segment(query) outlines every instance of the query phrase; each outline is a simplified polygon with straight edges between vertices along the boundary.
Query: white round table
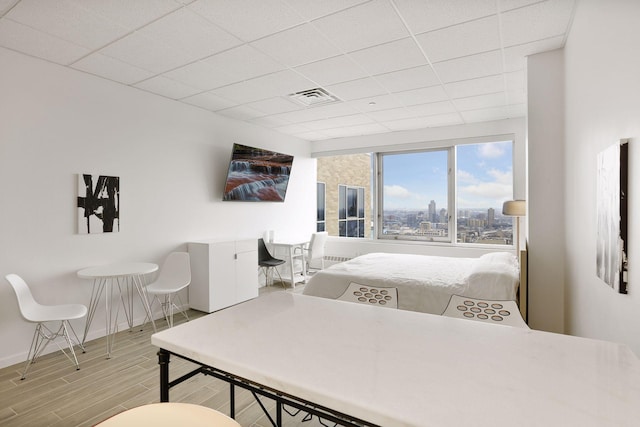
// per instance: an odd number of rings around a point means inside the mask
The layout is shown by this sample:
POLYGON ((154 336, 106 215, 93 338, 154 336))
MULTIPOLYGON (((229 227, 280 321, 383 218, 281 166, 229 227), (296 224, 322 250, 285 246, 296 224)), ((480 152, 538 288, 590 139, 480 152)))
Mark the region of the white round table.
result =
POLYGON ((217 411, 210 408, 198 405, 185 403, 173 403, 166 402, 145 405, 130 409, 114 416, 98 424, 99 427, 119 427, 142 426, 147 425, 157 427, 175 427, 179 426, 200 427, 240 427, 240 424, 231 418, 217 411))
POLYGON ((83 338, 83 345, 85 341, 101 296, 104 294, 107 344, 107 358, 110 358, 113 345, 114 334, 117 330, 117 313, 114 319, 112 311, 112 302, 115 283, 118 290, 118 297, 123 304, 124 310, 130 329, 133 325, 133 302, 131 285, 135 288, 142 301, 146 315, 150 318, 155 332, 156 328, 144 287, 144 276, 156 272, 158 268, 158 264, 142 262, 130 262, 128 263, 117 263, 86 268, 77 272, 78 278, 93 280, 93 286, 83 338), (126 303, 123 294, 123 284, 127 295, 126 303))

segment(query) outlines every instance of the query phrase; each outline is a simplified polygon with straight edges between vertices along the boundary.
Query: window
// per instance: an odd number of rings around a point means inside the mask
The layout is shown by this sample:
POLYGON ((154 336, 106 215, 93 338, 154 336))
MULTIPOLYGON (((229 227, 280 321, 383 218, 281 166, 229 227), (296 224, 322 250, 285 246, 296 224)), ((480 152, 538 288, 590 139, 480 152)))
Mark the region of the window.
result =
POLYGON ((339 236, 346 237, 365 237, 365 189, 361 187, 354 187, 343 185, 339 185, 338 198, 339 196, 339 213, 338 222, 339 236))
POLYGON ((442 145, 438 148, 378 153, 353 154, 318 158, 318 179, 327 183, 322 190, 326 209, 325 226, 330 235, 336 236, 402 240, 456 244, 512 245, 513 218, 502 216, 502 202, 513 199, 513 140, 489 142, 442 145))
POLYGON ((457 242, 462 243, 489 244, 512 244, 513 217, 502 216, 502 202, 513 199, 513 142, 502 142, 461 145, 456 147, 457 242))
POLYGON ((425 151, 384 154, 379 154, 381 187, 382 194, 380 206, 382 214, 382 222, 379 237, 408 240, 419 240, 449 242, 449 221, 447 212, 449 208, 448 183, 448 163, 449 159, 448 150, 425 151))
POLYGON ((321 182, 317 182, 317 232, 325 231, 326 226, 325 225, 325 211, 326 207, 325 198, 326 196, 325 183, 321 182))

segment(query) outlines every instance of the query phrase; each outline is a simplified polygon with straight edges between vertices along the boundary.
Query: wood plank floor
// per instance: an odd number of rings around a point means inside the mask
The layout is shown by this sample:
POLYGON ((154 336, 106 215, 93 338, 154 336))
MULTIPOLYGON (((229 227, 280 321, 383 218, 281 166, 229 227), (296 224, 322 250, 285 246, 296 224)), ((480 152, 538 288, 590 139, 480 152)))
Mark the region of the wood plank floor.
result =
MULTIPOLYGON (((86 353, 77 353, 81 369, 77 370, 60 351, 42 357, 31 367, 26 379, 20 380, 23 363, 0 369, 0 423, 3 427, 40 426, 70 427, 75 426, 92 426, 109 417, 130 408, 159 401, 159 369, 157 363, 157 348, 150 344, 152 329, 148 324, 145 330, 124 331, 117 333, 111 359, 105 359, 105 338, 97 339, 86 344, 86 353)), ((225 383, 214 378, 198 375, 171 389, 171 401, 199 404, 229 414, 229 389, 225 383)), ((236 389, 236 420, 244 427, 270 427, 271 423, 248 391, 236 389)), ((322 425, 315 417, 312 421, 302 423, 303 413, 293 418, 285 413, 284 418, 286 427, 317 427, 322 425)), ((193 369, 194 365, 174 357, 171 363, 171 378, 175 378, 193 369)), ((275 406, 273 402, 264 400, 265 405, 275 420, 275 406)), ((192 319, 201 316, 202 312, 190 311, 189 315, 192 319)), ((176 315, 176 324, 185 321, 181 315, 176 315)), ((158 328, 165 328, 167 323, 163 320, 158 323, 158 328)), ((272 286, 265 293, 276 291, 278 287, 272 286)))

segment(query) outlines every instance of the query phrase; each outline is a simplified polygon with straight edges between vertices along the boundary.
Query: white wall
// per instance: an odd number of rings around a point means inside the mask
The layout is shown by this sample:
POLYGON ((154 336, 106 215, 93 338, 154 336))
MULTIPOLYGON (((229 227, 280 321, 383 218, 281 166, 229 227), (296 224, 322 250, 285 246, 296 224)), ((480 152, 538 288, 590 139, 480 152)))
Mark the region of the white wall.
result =
MULTIPOLYGON (((91 284, 76 277, 76 271, 85 267, 120 261, 146 261, 160 263, 171 250, 187 250, 186 241, 209 238, 259 238, 266 229, 295 231, 307 234, 315 229, 315 189, 315 160, 310 158, 310 146, 308 142, 218 116, 209 112, 0 48, 0 284, 0 367, 25 360, 34 326, 21 319, 13 292, 3 277, 9 273, 18 273, 30 284, 37 299, 44 303, 76 302, 88 304, 91 284), (294 154, 295 158, 285 203, 252 203, 222 202, 221 198, 233 142, 294 154), (112 234, 80 235, 76 233, 77 210, 76 205, 78 173, 117 175, 121 178, 121 232, 112 234)), ((91 338, 104 334, 104 314, 101 306, 92 327, 91 338)), ((78 321, 76 330, 82 330, 84 323, 78 321)))
POLYGON ((528 267, 529 325, 535 329, 560 333, 564 332, 564 294, 565 290, 564 265, 564 223, 565 195, 563 182, 565 157, 564 152, 564 50, 555 50, 529 57, 527 70, 528 92, 528 178, 528 267))
POLYGON ((607 1, 583 0, 579 4, 565 49, 566 85, 566 157, 565 165, 566 213, 566 317, 567 333, 627 343, 640 356, 640 273, 637 268, 640 264, 640 168, 640 57, 640 33, 638 29, 640 2, 628 0, 607 1), (629 293, 625 295, 617 294, 596 276, 596 159, 598 153, 622 138, 631 138, 629 150, 629 271, 629 293))

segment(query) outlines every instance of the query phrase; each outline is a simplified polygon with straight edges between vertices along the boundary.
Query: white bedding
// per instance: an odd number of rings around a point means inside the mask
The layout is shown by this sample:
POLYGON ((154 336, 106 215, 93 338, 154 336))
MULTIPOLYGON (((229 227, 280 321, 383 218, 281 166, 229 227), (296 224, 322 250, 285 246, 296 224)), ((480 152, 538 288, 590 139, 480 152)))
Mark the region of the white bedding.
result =
POLYGON ((454 294, 483 299, 502 300, 515 300, 519 279, 519 271, 516 256, 505 252, 485 254, 479 258, 460 258, 402 254, 374 253, 363 255, 320 271, 310 278, 302 294, 334 299, 340 298, 352 282, 367 286, 382 287, 395 287, 398 291, 398 308, 407 310, 437 314, 441 314, 445 309, 450 298, 454 294))

